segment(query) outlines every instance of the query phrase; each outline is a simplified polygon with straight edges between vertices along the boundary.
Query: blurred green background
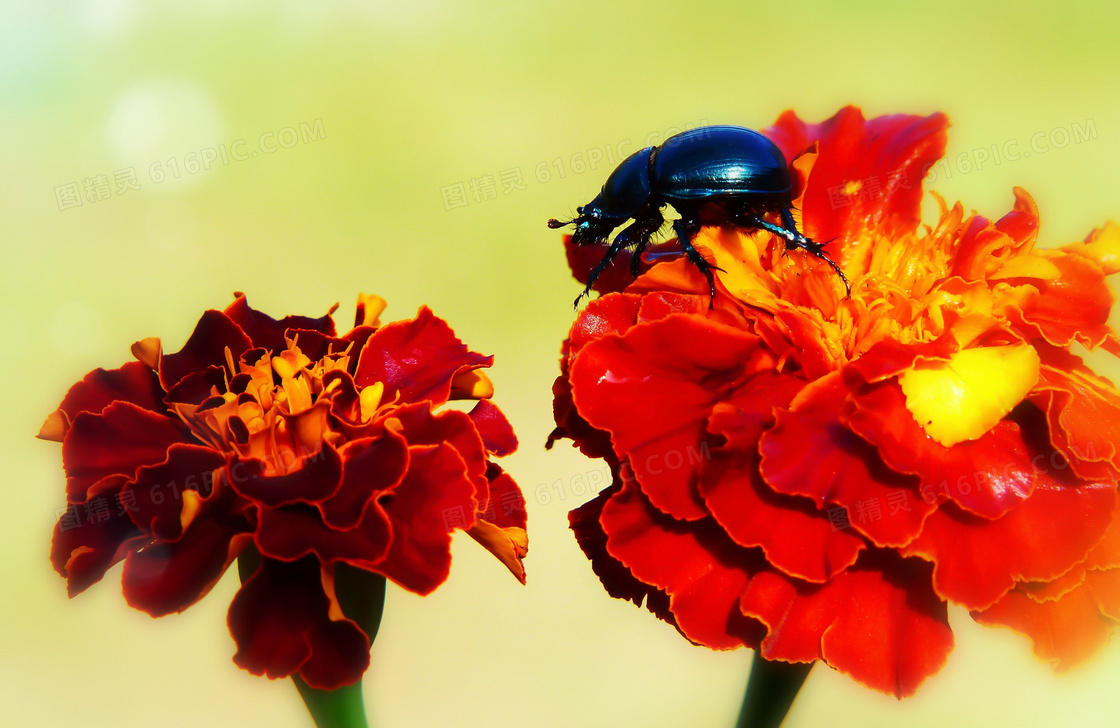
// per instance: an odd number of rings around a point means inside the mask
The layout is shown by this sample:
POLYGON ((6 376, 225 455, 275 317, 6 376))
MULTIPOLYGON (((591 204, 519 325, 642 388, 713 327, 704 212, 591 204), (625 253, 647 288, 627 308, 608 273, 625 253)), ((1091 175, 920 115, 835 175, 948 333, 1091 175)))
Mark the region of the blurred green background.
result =
MULTIPOLYGON (((491 556, 460 533, 448 584, 424 600, 392 586, 365 691, 372 720, 384 728, 425 726, 729 726, 737 710, 751 655, 696 649, 646 612, 607 597, 567 530, 567 509, 584 501, 603 469, 564 445, 548 454, 541 447, 552 425, 550 388, 578 285, 568 276, 558 234, 543 224, 590 200, 621 155, 690 126, 719 123, 766 127, 787 107, 816 122, 851 102, 868 114, 946 111, 951 117, 949 156, 932 185, 947 197, 995 217, 1010 208, 1014 184, 1031 190, 1041 208, 1044 245, 1073 241, 1120 212, 1120 46, 1116 42, 1120 6, 1110 2, 980 3, 958 0, 909 6, 866 0, 843 3, 561 3, 206 0, 185 5, 171 2, 5 0, 0 5, 0 241, 0 337, 5 367, 0 424, 0 585, 0 724, 14 726, 310 726, 292 684, 253 677, 235 667, 224 614, 237 585, 233 574, 182 616, 154 620, 124 605, 118 570, 72 602, 47 559, 50 530, 63 497, 59 446, 31 438, 70 385, 95 366, 120 366, 132 341, 155 334, 177 349, 205 308, 225 306, 238 289, 266 313, 319 315, 338 300, 344 328, 359 290, 388 298, 387 320, 409 316, 427 302, 476 350, 496 354, 496 401, 516 424, 523 448, 504 463, 526 491, 530 512, 529 584, 523 588, 491 556)), ((1120 715, 1120 648, 1112 644, 1088 665, 1058 678, 1031 656, 1028 641, 1005 630, 982 629, 953 609, 958 645, 945 669, 905 702, 871 692, 823 666, 813 671, 787 726, 1112 726, 1120 715)))

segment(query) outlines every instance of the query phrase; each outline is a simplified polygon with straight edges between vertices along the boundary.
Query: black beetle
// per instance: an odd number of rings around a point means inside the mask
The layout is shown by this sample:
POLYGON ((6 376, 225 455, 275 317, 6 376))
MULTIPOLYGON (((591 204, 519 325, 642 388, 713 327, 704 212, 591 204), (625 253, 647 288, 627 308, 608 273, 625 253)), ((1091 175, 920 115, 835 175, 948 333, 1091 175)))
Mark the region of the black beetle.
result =
POLYGON ((615 228, 631 219, 635 221, 616 236, 601 261, 591 271, 585 289, 575 301, 577 308, 581 298, 589 293, 595 280, 623 248, 635 246, 629 269, 636 278, 639 272, 640 257, 649 240, 665 223, 660 209, 669 203, 681 216, 672 226, 689 260, 707 277, 712 302, 716 292, 710 265, 693 247, 692 240, 702 224, 726 224, 766 230, 785 239, 786 250, 801 248, 830 265, 842 279, 850 296, 850 284, 840 267, 822 250, 826 243, 817 243, 798 232, 790 207, 792 183, 789 168, 780 149, 766 137, 753 130, 736 126, 709 126, 690 130, 670 137, 662 145, 646 147, 623 160, 607 179, 599 195, 586 205, 577 208, 578 217, 565 223, 552 218, 548 224, 553 230, 574 223, 573 245, 596 245, 604 243, 615 228), (764 220, 762 214, 778 211, 782 225, 764 220))

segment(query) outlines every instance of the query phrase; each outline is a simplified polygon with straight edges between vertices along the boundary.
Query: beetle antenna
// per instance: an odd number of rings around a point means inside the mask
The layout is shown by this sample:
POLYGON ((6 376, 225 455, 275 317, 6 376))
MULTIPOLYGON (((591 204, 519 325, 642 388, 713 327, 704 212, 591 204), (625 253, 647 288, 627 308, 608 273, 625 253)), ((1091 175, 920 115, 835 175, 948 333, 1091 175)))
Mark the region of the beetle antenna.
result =
POLYGON ((575 223, 581 219, 582 215, 573 215, 571 220, 564 221, 553 218, 550 219, 547 224, 550 229, 558 229, 575 223))

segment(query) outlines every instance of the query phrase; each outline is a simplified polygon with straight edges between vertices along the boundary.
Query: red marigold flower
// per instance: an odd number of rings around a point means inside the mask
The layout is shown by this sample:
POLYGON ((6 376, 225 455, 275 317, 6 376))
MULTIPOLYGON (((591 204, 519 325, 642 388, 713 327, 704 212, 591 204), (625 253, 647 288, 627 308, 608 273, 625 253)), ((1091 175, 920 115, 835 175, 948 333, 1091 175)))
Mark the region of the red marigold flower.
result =
POLYGON ((298 674, 310 687, 329 690, 358 681, 368 665, 371 638, 336 594, 336 578, 379 574, 420 595, 432 592, 449 576, 451 531, 462 528, 497 556, 523 584, 527 545, 525 503, 517 484, 489 458, 512 453, 518 442, 502 411, 488 400, 494 389, 482 370, 493 358, 472 352, 425 306, 414 319, 380 325, 383 299, 361 295, 354 329, 338 336, 330 313, 320 318, 290 316, 278 321, 249 307, 241 293, 225 311, 207 310, 181 351, 163 354, 158 338, 133 345, 136 360, 114 370, 97 369, 73 386, 38 436, 62 442, 68 509, 55 528, 51 558, 73 597, 101 579, 109 567, 123 560, 123 593, 129 604, 156 617, 182 611, 203 597, 244 550, 257 551, 229 611, 229 627, 238 647, 234 661, 248 671, 274 678, 298 674), (469 411, 443 407, 451 399, 477 400, 469 411))
MULTIPOLYGON (((814 240, 834 240, 827 249, 852 282, 851 296, 824 261, 792 251, 766 231, 705 227, 693 243, 719 269, 712 308, 705 278, 667 242, 644 260, 641 277, 603 276, 600 297, 581 311, 564 345, 555 393, 556 439, 569 438, 589 456, 605 458, 615 472, 614 484, 569 516, 575 535, 609 593, 647 607, 694 643, 716 649, 751 647, 768 660, 805 664, 820 660, 867 686, 902 698, 943 666, 953 645, 946 605, 963 605, 979 623, 1009 627, 1029 636, 1038 655, 1065 669, 1103 645, 1120 615, 1120 525, 1116 490, 1120 474, 1120 392, 1071 351, 1074 343, 1120 355, 1120 341, 1106 323, 1114 300, 1104 277, 1120 270, 1120 226, 1110 222, 1080 242, 1045 250, 1037 248, 1038 212, 1028 193, 1016 188, 1013 209, 996 221, 941 202, 938 222, 919 228, 923 173, 944 153, 947 122, 945 115, 864 117, 850 106, 818 125, 786 112, 765 132, 791 161, 803 231, 814 240)), ((585 281, 591 255, 569 254, 576 277, 585 281)))

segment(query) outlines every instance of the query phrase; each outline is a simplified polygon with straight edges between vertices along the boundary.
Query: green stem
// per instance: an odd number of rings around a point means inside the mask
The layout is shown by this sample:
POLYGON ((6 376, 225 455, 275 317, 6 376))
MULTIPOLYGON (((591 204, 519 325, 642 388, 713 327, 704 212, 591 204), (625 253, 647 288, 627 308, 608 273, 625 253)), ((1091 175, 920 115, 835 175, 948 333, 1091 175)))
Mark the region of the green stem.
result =
POLYGON ((789 663, 778 661, 768 661, 756 652, 754 656, 745 695, 736 728, 777 728, 781 725, 806 678, 815 663, 789 663))
POLYGON ((369 728, 365 714, 360 680, 356 683, 330 691, 321 690, 309 687, 297 673, 291 676, 318 728, 369 728))

